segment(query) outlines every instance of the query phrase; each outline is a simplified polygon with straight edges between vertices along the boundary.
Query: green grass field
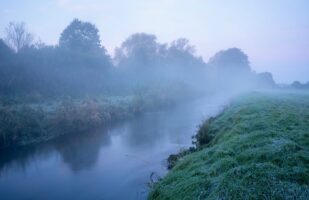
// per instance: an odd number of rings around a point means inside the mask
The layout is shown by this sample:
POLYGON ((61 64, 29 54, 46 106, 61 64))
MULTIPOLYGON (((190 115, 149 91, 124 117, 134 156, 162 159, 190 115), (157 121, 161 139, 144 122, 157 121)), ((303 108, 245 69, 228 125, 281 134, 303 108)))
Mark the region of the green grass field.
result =
POLYGON ((153 187, 148 199, 168 199, 173 200, 190 199, 309 199, 309 93, 260 93, 256 92, 237 97, 222 114, 202 125, 197 137, 197 151, 185 156, 177 162, 175 167, 159 182, 153 187))

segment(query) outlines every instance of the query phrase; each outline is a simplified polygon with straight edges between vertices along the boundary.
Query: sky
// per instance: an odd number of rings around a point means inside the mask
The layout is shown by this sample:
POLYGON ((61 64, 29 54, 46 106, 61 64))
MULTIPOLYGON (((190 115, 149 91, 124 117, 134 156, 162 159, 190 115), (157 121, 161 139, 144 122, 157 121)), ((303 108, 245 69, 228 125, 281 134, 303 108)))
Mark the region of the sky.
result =
POLYGON ((100 31, 102 43, 110 54, 114 54, 114 48, 120 45, 131 34, 139 32, 151 33, 156 35, 159 42, 166 43, 182 37, 187 38, 196 48, 196 54, 203 57, 205 62, 218 51, 233 47, 241 48, 249 57, 252 69, 257 72, 267 71, 272 73, 276 82, 281 83, 290 83, 296 80, 303 82, 309 81, 309 0, 303 0, 21 0, 0 0, 0 37, 4 37, 4 29, 10 21, 18 22, 25 21, 27 28, 46 44, 56 44, 63 29, 75 18, 94 23, 100 31))

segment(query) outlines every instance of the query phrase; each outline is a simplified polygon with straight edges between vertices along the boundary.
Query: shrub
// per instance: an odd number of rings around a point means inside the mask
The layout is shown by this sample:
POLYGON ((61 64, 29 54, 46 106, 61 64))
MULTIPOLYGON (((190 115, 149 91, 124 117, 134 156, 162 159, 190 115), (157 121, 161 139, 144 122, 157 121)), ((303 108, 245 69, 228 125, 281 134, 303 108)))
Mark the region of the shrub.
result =
POLYGON ((197 148, 201 148, 200 147, 207 144, 213 139, 214 135, 211 130, 210 125, 215 118, 212 117, 210 118, 199 126, 199 129, 197 133, 193 138, 194 139, 193 144, 196 144, 197 148))

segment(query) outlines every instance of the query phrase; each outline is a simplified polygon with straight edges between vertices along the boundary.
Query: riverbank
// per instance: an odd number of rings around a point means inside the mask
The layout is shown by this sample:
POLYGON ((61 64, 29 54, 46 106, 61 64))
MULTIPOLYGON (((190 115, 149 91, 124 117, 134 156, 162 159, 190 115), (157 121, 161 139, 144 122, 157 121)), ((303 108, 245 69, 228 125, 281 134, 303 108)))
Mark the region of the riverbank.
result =
POLYGON ((179 158, 172 170, 152 188, 149 199, 270 199, 309 199, 309 93, 281 93, 253 93, 241 96, 234 100, 228 108, 220 115, 205 122, 201 127, 196 137, 196 151, 183 154, 184 156, 179 158))
POLYGON ((151 110, 160 109, 164 107, 169 107, 179 101, 179 99, 184 98, 182 91, 178 91, 174 88, 169 93, 161 89, 153 90, 139 94, 135 94, 123 96, 103 96, 79 98, 74 98, 68 97, 55 100, 20 103, 7 98, 1 98, 0 107, 0 149, 11 148, 44 142, 66 134, 73 134, 86 132, 110 125, 119 121, 129 119, 144 112, 151 110))

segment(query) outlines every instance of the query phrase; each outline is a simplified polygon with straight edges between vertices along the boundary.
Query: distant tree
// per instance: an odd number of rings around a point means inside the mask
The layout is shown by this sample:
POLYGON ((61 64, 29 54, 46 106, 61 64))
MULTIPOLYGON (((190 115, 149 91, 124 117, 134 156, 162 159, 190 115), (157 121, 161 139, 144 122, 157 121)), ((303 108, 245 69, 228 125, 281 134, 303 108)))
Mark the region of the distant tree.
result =
POLYGON ((276 84, 271 73, 267 72, 262 72, 264 73, 259 73, 257 74, 258 82, 257 81, 258 87, 275 87, 276 85, 276 84))
POLYGON ((134 65, 136 68, 140 65, 145 65, 147 64, 152 65, 157 55, 157 53, 159 49, 159 45, 156 40, 157 39, 155 35, 143 33, 137 33, 132 35, 121 44, 120 48, 116 48, 115 55, 115 62, 121 65, 134 65))
POLYGON ((300 81, 294 81, 292 84, 292 86, 301 86, 301 85, 300 81))
POLYGON ((195 47, 191 45, 190 44, 189 40, 185 38, 180 38, 172 42, 169 49, 171 50, 169 51, 175 50, 173 51, 183 52, 191 54, 194 54, 195 52, 195 47))
POLYGON ((59 45, 61 48, 65 48, 76 51, 87 52, 95 53, 96 52, 102 52, 102 50, 106 51, 105 50, 101 45, 101 43, 98 29, 97 28, 94 24, 87 22, 83 22, 77 19, 74 19, 64 30, 61 34, 59 41, 59 45))
POLYGON ((305 89, 306 88, 306 84, 303 84, 299 81, 295 81, 291 84, 292 88, 297 89, 305 89))
POLYGON ((217 53, 209 60, 208 64, 211 66, 217 67, 219 71, 224 71, 241 72, 239 71, 245 72, 249 72, 251 71, 250 67, 250 63, 248 59, 248 56, 241 50, 237 48, 229 48, 231 49, 224 50, 217 53))
POLYGON ((6 28, 5 31, 6 36, 5 39, 6 44, 13 50, 16 52, 18 52, 24 48, 27 47, 29 47, 32 43, 34 39, 34 37, 31 33, 27 31, 25 23, 23 22, 17 23, 19 22, 10 22, 6 28))
POLYGON ((192 67, 204 66, 205 63, 203 61, 201 57, 197 57, 193 54, 195 54, 195 47, 189 43, 189 40, 184 38, 180 38, 172 42, 167 50, 167 54, 166 58, 168 63, 171 65, 177 66, 179 67, 183 66, 190 69, 192 67))
POLYGON ((195 55, 195 47, 189 43, 189 39, 181 38, 174 41, 169 44, 164 57, 164 63, 167 67, 164 67, 164 74, 167 74, 171 78, 178 81, 194 83, 195 84, 200 84, 203 79, 205 79, 205 73, 206 66, 202 58, 195 55))
POLYGON ((219 88, 223 90, 247 90, 255 86, 256 75, 251 69, 249 60, 247 55, 241 50, 237 48, 231 48, 229 49, 220 51, 210 58, 208 63, 209 69, 212 75, 210 78, 212 83, 215 87, 215 88, 219 88))
POLYGON ((20 69, 16 67, 17 57, 14 53, 12 49, 11 50, 1 38, 0 41, 0 78, 1 76, 0 83, 0 92, 1 94, 8 93, 13 93, 14 88, 10 87, 15 84, 14 83, 20 73, 20 69))

